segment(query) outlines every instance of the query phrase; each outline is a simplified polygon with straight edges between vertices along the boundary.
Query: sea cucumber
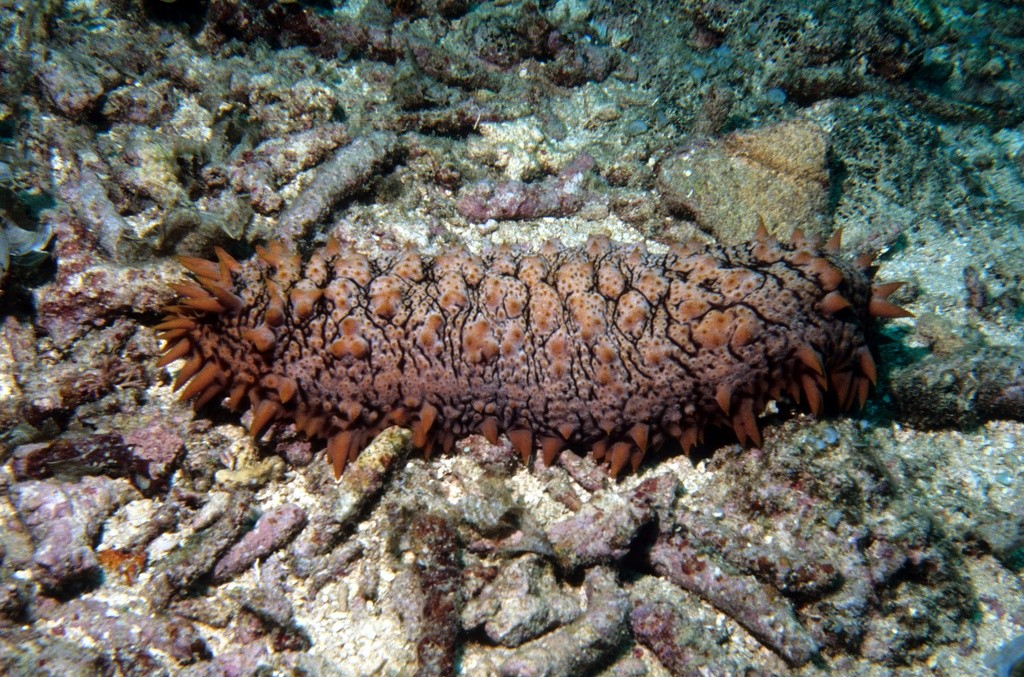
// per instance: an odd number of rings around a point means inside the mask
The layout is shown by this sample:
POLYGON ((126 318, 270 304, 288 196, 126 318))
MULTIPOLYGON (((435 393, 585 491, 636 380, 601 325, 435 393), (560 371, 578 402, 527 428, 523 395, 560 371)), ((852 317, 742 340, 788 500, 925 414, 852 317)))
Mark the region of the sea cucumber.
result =
POLYGON ((251 432, 258 437, 272 422, 290 422, 311 438, 327 439, 327 456, 338 476, 379 431, 394 424, 413 429, 413 442, 429 456, 435 446, 449 451, 459 438, 478 432, 494 443, 503 432, 527 463, 536 448, 547 465, 565 448, 587 451, 615 477, 628 463, 635 471, 647 450, 674 439, 688 453, 710 425, 732 428, 741 443, 761 445, 757 418, 769 401, 787 396, 818 414, 828 402, 841 410, 864 403, 877 374, 869 343, 874 318, 908 316, 908 312, 886 300, 900 283, 872 286, 872 256, 849 261, 840 255, 838 234, 822 245, 798 233, 787 243, 777 241, 761 228, 753 242, 730 247, 690 242, 656 255, 642 245, 622 245, 596 235, 583 248, 564 248, 549 242, 532 255, 504 246, 480 257, 459 248, 430 258, 409 248, 372 259, 330 241, 305 260, 279 242, 257 248, 257 256, 241 263, 217 248, 217 261, 180 257, 194 280, 173 285, 180 298, 157 328, 166 342, 160 367, 184 359, 173 386, 198 409, 219 397, 234 411, 247 403, 252 409, 251 432))

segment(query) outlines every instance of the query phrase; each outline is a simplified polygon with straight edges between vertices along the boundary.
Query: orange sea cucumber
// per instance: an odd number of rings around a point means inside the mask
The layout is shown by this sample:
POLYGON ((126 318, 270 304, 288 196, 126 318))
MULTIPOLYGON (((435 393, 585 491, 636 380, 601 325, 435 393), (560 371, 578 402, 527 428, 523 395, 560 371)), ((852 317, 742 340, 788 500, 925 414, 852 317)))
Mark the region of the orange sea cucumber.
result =
POLYGON ((673 438, 688 452, 711 425, 731 427, 741 442, 761 444, 756 417, 769 401, 785 395, 818 413, 827 397, 842 410, 864 402, 877 373, 868 342, 873 317, 899 317, 909 313, 885 300, 898 285, 872 286, 870 256, 851 262, 840 256, 838 236, 823 245, 797 235, 788 243, 777 242, 761 229, 752 243, 729 247, 691 243, 654 255, 642 245, 623 245, 595 236, 583 248, 565 249, 549 243, 533 255, 502 248, 481 257, 458 249, 430 258, 410 249, 372 259, 330 242, 305 261, 279 243, 258 249, 258 256, 241 264, 218 248, 218 262, 182 257, 195 280, 173 285, 181 298, 158 328, 167 345, 160 366, 185 360, 174 384, 197 409, 217 398, 226 398, 228 408, 251 407, 254 436, 276 421, 291 422, 308 436, 327 440, 327 456, 338 476, 377 433, 392 424, 412 428, 414 443, 428 454, 436 445, 448 451, 463 436, 480 432, 494 443, 503 432, 527 462, 536 447, 549 465, 565 447, 587 450, 615 476, 629 463, 635 470, 647 450, 673 438))

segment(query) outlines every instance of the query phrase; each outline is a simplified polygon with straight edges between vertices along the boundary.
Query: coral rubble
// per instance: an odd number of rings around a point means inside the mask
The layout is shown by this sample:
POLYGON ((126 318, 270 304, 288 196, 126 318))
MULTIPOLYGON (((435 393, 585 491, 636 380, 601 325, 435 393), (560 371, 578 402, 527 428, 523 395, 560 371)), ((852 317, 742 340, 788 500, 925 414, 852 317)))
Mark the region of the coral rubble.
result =
MULTIPOLYGON (((1022 397, 1024 153, 1024 9, 1012 2, 687 0, 681 2, 394 0, 177 0, 0 3, 0 580, 0 674, 607 674, 981 674, 1018 665, 1024 622, 1024 502, 1022 397), (325 246, 345 250, 352 272, 398 260, 452 273, 422 283, 423 299, 447 319, 462 281, 503 251, 516 268, 504 282, 540 283, 546 239, 581 253, 592 235, 622 244, 604 254, 606 286, 635 273, 596 315, 593 340, 629 335, 613 351, 621 387, 657 383, 645 400, 609 396, 601 421, 572 406, 596 382, 597 369, 555 375, 550 342, 525 341, 524 381, 562 396, 512 398, 523 409, 560 406, 568 419, 528 437, 511 414, 494 427, 473 406, 505 403, 514 377, 486 380, 469 358, 488 357, 488 333, 468 322, 436 335, 445 371, 401 370, 391 384, 449 388, 437 412, 408 407, 410 431, 383 423, 384 412, 333 394, 338 376, 313 364, 293 393, 286 379, 260 386, 258 401, 308 407, 304 418, 281 415, 260 439, 246 433, 267 423, 267 409, 232 416, 214 402, 199 415, 176 399, 183 362, 156 368, 163 344, 155 331, 183 278, 179 257, 217 284, 192 298, 201 306, 232 304, 236 292, 261 313, 271 305, 271 276, 228 290, 212 252, 255 271, 256 247, 287 240, 270 258, 326 281, 325 246), (808 242, 779 245, 787 260, 843 229, 843 254, 824 257, 862 282, 845 300, 870 308, 869 280, 906 282, 879 290, 915 315, 861 326, 877 360, 820 364, 861 380, 823 377, 808 350, 769 360, 771 341, 684 354, 660 382, 649 358, 668 328, 638 321, 668 311, 655 274, 685 244, 790 288, 832 273, 733 264, 762 228, 785 243, 800 228, 808 242), (653 405, 680 384, 693 384, 703 439, 657 445, 656 432, 686 432, 624 423, 663 418, 653 405), (317 430, 331 432, 354 422, 379 434, 332 442, 332 452, 365 446, 336 481, 317 430), (726 376, 773 371, 798 389, 711 391, 726 376), (878 381, 862 410, 844 408, 870 378, 878 381), (506 400, 480 395, 483 381, 503 384, 506 400), (644 463, 612 480, 605 468, 640 460, 644 463), (448 454, 415 453, 431 436, 448 454), (590 455, 594 443, 612 435, 618 446, 590 455)), ((294 334, 274 340, 288 360, 308 349, 360 351, 359 334, 316 336, 307 325, 338 310, 297 281, 287 305, 294 334)), ((838 346, 847 324, 798 325, 824 310, 806 293, 806 311, 770 314, 776 305, 750 294, 727 301, 787 341, 838 346)), ((532 331, 555 309, 554 327, 569 327, 581 295, 553 287, 555 304, 522 301, 532 331)), ((744 287, 718 271, 687 291, 707 301, 744 287)), ((379 315, 389 296, 354 295, 378 335, 401 339, 379 315)), ((380 381, 353 385, 361 397, 390 386, 380 381)), ((209 373, 188 394, 205 395, 209 373)))

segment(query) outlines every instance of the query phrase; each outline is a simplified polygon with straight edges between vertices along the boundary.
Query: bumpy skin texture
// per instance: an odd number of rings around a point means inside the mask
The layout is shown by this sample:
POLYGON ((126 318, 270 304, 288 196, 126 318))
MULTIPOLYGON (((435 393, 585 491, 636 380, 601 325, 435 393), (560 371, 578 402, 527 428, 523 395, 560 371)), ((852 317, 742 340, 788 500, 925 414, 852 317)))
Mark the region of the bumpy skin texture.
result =
POLYGON ((527 460, 536 447, 550 464, 564 447, 588 451, 615 475, 628 463, 636 468, 647 449, 672 438, 688 451, 712 424, 733 428, 741 442, 761 443, 755 419, 767 402, 786 393, 818 413, 826 396, 843 409, 865 400, 876 370, 866 341, 873 315, 898 316, 906 313, 884 300, 894 285, 871 286, 868 258, 852 264, 838 256, 838 238, 823 246, 798 237, 780 244, 762 232, 753 243, 729 248, 690 243, 660 255, 595 236, 583 249, 563 249, 549 243, 536 255, 500 249, 482 258, 459 250, 431 258, 409 250, 373 260, 330 243, 304 263, 280 244, 259 250, 259 256, 241 264, 218 250, 219 262, 182 258, 198 282, 174 285, 183 298, 159 328, 168 344, 161 364, 186 359, 176 384, 199 407, 222 396, 233 409, 248 401, 253 410, 252 432, 258 435, 272 421, 289 421, 312 437, 327 438, 328 456, 338 474, 378 432, 392 424, 413 428, 413 441, 429 453, 436 444, 447 450, 460 438, 479 431, 492 440, 504 432, 527 460))

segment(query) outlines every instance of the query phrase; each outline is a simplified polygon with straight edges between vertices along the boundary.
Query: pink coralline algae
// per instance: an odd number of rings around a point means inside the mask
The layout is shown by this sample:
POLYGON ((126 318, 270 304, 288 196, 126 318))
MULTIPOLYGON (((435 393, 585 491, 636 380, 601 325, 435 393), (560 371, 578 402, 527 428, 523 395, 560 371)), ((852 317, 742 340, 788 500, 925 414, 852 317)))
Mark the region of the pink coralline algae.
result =
POLYGON ((484 182, 464 191, 455 206, 459 213, 471 222, 483 222, 490 219, 501 220, 514 220, 572 216, 582 208, 588 195, 583 183, 587 173, 594 168, 595 162, 591 156, 583 153, 560 171, 558 175, 536 183, 525 183, 518 180, 499 183, 484 182))

